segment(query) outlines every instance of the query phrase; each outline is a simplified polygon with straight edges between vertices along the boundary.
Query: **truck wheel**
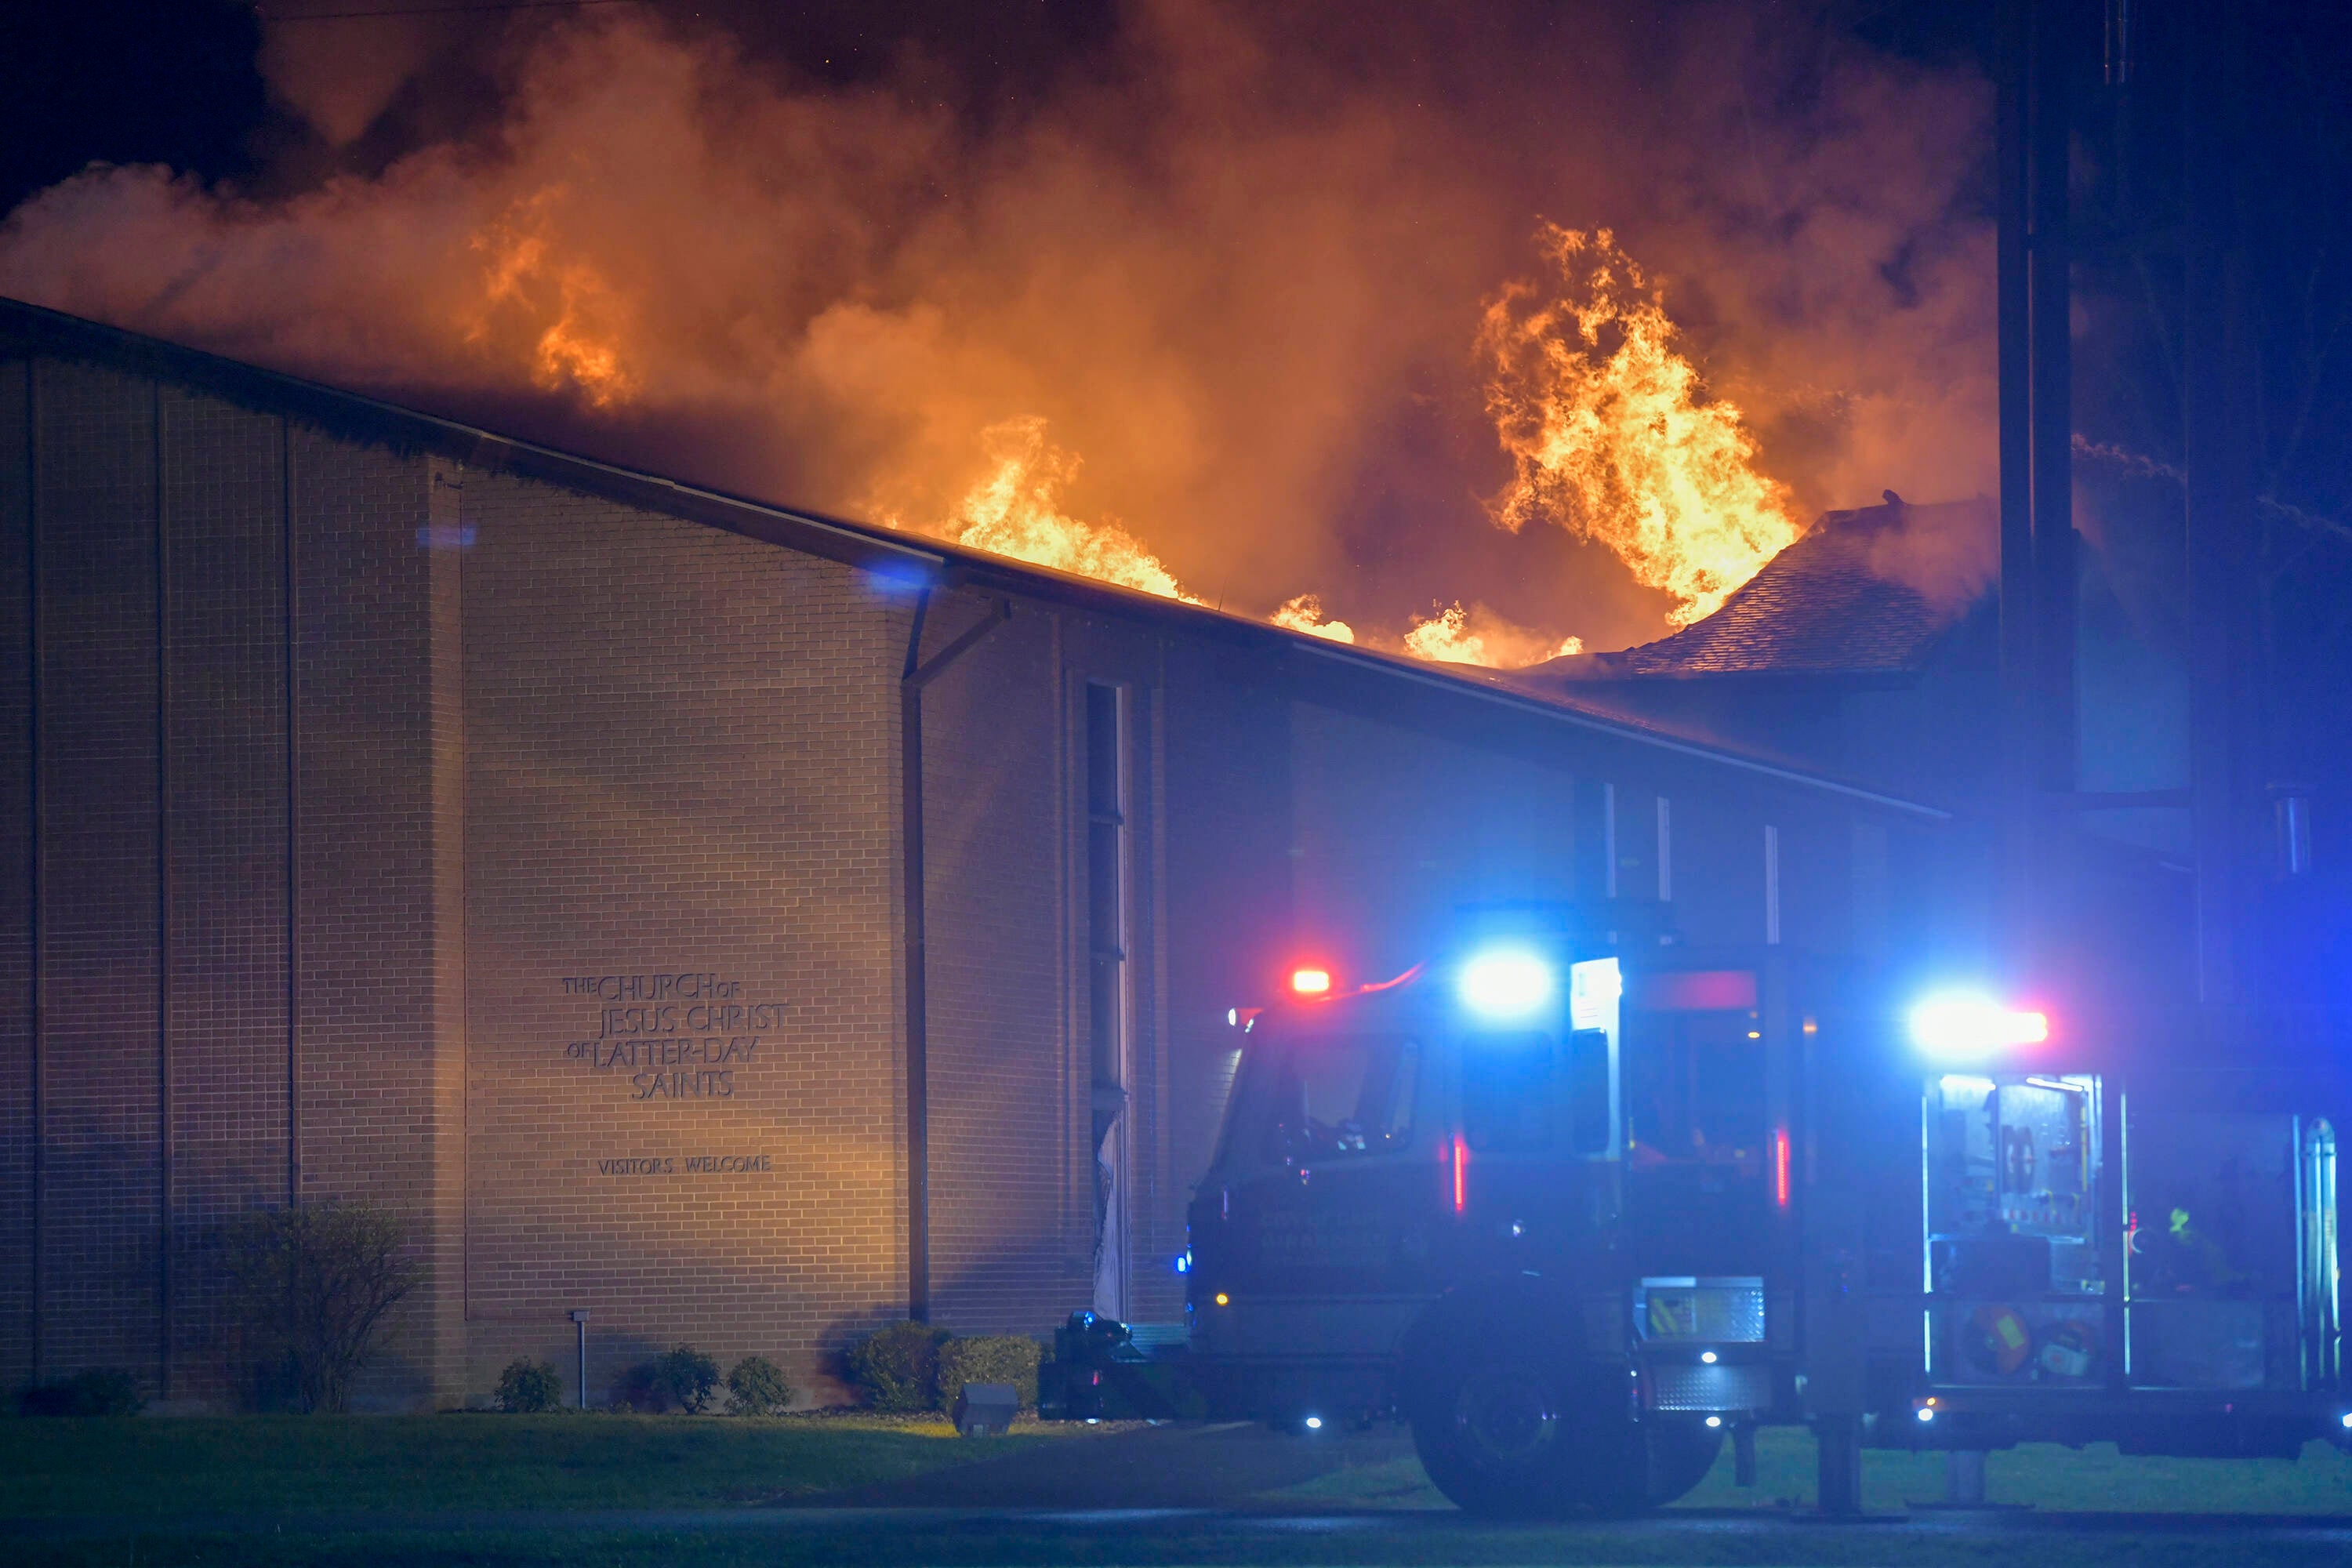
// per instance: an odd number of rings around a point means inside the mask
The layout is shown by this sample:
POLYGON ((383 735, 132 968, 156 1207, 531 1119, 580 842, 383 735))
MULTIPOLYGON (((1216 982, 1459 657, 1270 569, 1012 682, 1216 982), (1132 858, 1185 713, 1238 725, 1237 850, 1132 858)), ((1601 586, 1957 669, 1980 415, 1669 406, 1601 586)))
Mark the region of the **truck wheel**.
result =
POLYGON ((1723 1432, 1694 1424, 1654 1422, 1645 1424, 1650 1446, 1650 1468, 1647 1503, 1656 1508, 1675 1501, 1696 1487, 1712 1469, 1721 1451, 1723 1432))
POLYGON ((1448 1356, 1445 1364, 1425 1369, 1407 1406, 1418 1455, 1433 1485, 1465 1511, 1495 1517, 1554 1517, 1576 1512, 1624 1513, 1638 1510, 1647 1503, 1647 1465, 1643 1429, 1612 1408, 1608 1388, 1586 1386, 1547 1358, 1507 1348, 1448 1356))
POLYGON ((1560 1494, 1568 1443, 1562 1429, 1567 1408, 1566 1390, 1558 1375, 1531 1357, 1509 1354, 1458 1358, 1424 1379, 1408 1412, 1418 1458, 1436 1488, 1465 1511, 1489 1516, 1527 1517, 1564 1511, 1565 1500, 1560 1494))

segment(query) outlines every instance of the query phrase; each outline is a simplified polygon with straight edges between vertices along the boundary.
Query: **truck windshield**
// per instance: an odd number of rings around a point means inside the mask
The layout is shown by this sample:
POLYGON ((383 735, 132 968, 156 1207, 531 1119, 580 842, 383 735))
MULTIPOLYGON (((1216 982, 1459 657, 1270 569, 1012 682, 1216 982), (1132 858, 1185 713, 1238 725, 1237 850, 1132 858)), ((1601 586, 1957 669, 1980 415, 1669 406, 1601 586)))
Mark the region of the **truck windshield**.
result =
POLYGON ((1303 1036, 1284 1042, 1251 1073, 1238 1109, 1245 1149, 1268 1163, 1291 1163, 1376 1153, 1402 1147, 1412 1136, 1421 1051, 1418 1041, 1402 1035, 1303 1036))

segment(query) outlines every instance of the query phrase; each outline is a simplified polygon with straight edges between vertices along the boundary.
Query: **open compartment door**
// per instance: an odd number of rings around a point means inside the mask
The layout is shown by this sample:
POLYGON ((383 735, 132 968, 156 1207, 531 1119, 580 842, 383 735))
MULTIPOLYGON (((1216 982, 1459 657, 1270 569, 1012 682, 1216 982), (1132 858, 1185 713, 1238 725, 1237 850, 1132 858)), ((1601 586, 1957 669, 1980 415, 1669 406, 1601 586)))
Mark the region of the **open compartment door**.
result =
POLYGON ((2134 1103, 2126 1122, 2130 1253, 2128 1268, 2129 1375, 2133 1387, 2294 1391, 2310 1386, 2318 1294, 2310 1287, 2312 1207, 2318 1194, 2307 1192, 2305 1122, 2287 1114, 2144 1108, 2134 1103))
POLYGON ((2104 1387, 2114 1351, 2107 1328, 2109 1280, 2097 1229, 2108 1202, 2100 1079, 2082 1074, 1943 1074, 1927 1085, 1925 1137, 1926 1359, 1930 1384, 1946 1387, 2035 1386, 2082 1389, 2104 1387))

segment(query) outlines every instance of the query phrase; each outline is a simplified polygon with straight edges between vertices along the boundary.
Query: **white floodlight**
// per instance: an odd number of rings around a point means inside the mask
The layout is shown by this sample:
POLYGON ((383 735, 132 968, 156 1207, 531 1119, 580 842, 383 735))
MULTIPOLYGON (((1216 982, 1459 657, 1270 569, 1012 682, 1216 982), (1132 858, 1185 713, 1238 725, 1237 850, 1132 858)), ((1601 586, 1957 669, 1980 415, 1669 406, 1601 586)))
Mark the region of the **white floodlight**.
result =
POLYGON ((2044 1043, 2051 1034, 2046 1014, 2007 1008, 1981 994, 1955 993, 1934 996, 1917 1005, 1909 1015, 1910 1033, 1920 1051, 1944 1060, 1979 1060, 2011 1047, 2044 1043))
POLYGON ((1487 952, 1472 958, 1462 967, 1457 984, 1459 999, 1467 1009, 1489 1018, 1503 1019, 1523 1017, 1536 1012, 1550 1001, 1557 984, 1553 967, 1539 956, 1523 950, 1509 949, 1487 952))

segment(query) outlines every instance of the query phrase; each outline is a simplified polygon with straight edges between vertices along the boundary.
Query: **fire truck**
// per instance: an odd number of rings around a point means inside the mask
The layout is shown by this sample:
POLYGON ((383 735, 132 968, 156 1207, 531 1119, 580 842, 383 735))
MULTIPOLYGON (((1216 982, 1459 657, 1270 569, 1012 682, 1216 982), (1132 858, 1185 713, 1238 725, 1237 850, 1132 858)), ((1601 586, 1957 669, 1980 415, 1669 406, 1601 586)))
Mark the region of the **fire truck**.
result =
POLYGON ((1740 1484, 1752 1484, 1758 1427, 1806 1424, 1819 1436, 1824 1509, 1858 1508, 1862 1447, 1946 1448, 1970 1455, 2026 1441, 2116 1441, 2128 1453, 2294 1455, 2311 1437, 2352 1442, 2352 1408, 2340 1376, 2334 1136, 2326 1121, 2137 1065, 2036 1012, 1960 992, 1900 999, 1864 971, 1767 949, 1735 952, 1474 931, 1450 953, 1373 984, 1302 968, 1279 1003, 1234 1014, 1242 1051, 1217 1149, 1191 1205, 1185 1325, 1132 1329, 1079 1312, 1058 1337, 1046 1414, 1244 1416, 1306 1430, 1391 1415, 1406 1420, 1430 1479, 1464 1509, 1492 1514, 1623 1513, 1666 1503, 1698 1484, 1731 1441, 1740 1484))

